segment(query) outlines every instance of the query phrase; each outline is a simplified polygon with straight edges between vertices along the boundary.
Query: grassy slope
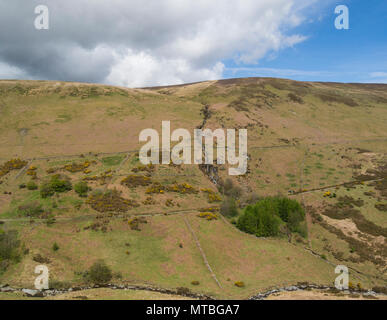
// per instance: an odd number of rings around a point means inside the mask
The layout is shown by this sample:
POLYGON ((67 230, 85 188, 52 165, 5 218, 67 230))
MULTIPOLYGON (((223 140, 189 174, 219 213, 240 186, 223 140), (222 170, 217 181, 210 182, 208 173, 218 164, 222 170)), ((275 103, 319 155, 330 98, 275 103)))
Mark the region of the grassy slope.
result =
MULTIPOLYGON (((383 161, 386 150, 385 132, 387 95, 386 85, 354 85, 319 83, 305 83, 276 79, 242 79, 205 82, 192 85, 134 90, 104 86, 64 83, 20 81, 0 81, 0 158, 7 160, 13 157, 30 158, 57 156, 50 160, 36 159, 30 164, 37 167, 39 183, 46 175, 46 169, 85 160, 78 155, 85 154, 87 159, 97 161, 89 175, 97 175, 109 169, 117 169, 125 155, 113 153, 139 149, 138 134, 144 128, 153 127, 160 131, 161 120, 171 120, 172 128, 184 127, 191 131, 202 122, 201 110, 204 104, 210 105, 211 116, 205 127, 249 128, 250 174, 235 179, 243 188, 246 193, 255 192, 261 195, 286 194, 290 190, 319 188, 352 180, 354 170, 351 165, 361 163, 363 169, 374 166, 376 161, 383 161), (376 155, 358 154, 355 147, 370 149, 376 155), (295 94, 300 100, 294 103, 289 93, 295 94), (107 152, 113 155, 93 155, 99 152, 107 152)), ((13 285, 31 286, 34 278, 32 255, 38 252, 50 258, 52 277, 60 280, 79 281, 73 272, 85 270, 98 258, 104 258, 115 271, 122 273, 124 282, 147 283, 167 287, 188 287, 192 290, 212 294, 216 296, 244 298, 268 287, 306 281, 331 284, 335 277, 333 266, 303 250, 302 244, 289 244, 284 240, 261 240, 242 234, 222 221, 206 222, 189 213, 188 218, 197 235, 211 266, 225 289, 218 288, 203 263, 202 258, 185 225, 182 216, 157 216, 150 218, 141 232, 130 230, 126 222, 119 218, 113 219, 108 223, 112 231, 105 233, 82 230, 94 221, 93 217, 96 213, 72 192, 57 198, 58 208, 52 208, 52 199, 41 201, 38 193, 19 189, 18 184, 29 181, 28 175, 11 172, 0 186, 0 218, 17 219, 17 206, 31 200, 39 200, 56 214, 58 222, 49 228, 39 222, 32 225, 27 221, 8 221, 6 227, 19 229, 31 252, 20 264, 12 267, 3 277, 13 285), (244 281, 247 288, 239 289, 232 284, 236 281, 244 281), (55 253, 50 249, 55 240, 61 249, 55 253), (199 288, 189 284, 194 280, 201 281, 199 288), (3 191, 11 191, 13 195, 4 195, 3 191)), ((156 206, 142 206, 129 214, 156 213, 185 209, 196 209, 210 205, 203 194, 191 196, 171 195, 156 196, 156 206), (177 199, 181 208, 167 208, 164 204, 167 198, 177 199)), ((161 165, 154 174, 155 179, 164 183, 187 182, 198 188, 215 188, 197 167, 186 166, 181 171, 161 165)), ((339 263, 324 247, 327 238, 331 246, 349 255, 349 245, 317 224, 311 224, 309 230, 312 249, 339 263)), ((368 198, 362 214, 377 225, 386 226, 385 214, 374 209, 374 202, 385 199, 368 198)), ((307 204, 323 207, 328 200, 322 198, 322 191, 303 197, 307 204)), ((382 277, 383 271, 368 263, 360 264, 346 262, 351 266, 382 277)), ((117 173, 126 176, 138 163, 132 154, 117 173)), ((353 274, 353 283, 361 282, 368 287, 382 280, 353 274)), ((121 189, 128 198, 145 200, 144 187, 132 191, 121 189)), ((357 198, 364 197, 362 190, 337 191, 357 198)), ((115 177, 108 188, 120 188, 121 177, 115 177)), ((83 174, 68 174, 74 182, 82 178, 83 174)), ((227 178, 227 170, 220 170, 220 176, 227 178)), ((92 188, 104 188, 96 183, 92 188)))

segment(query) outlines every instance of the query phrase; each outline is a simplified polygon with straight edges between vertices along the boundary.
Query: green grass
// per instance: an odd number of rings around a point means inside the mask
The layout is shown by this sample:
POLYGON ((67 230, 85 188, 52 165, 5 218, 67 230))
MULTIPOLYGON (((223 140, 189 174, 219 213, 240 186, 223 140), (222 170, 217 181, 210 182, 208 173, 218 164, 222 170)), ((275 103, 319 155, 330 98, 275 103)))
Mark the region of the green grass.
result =
POLYGON ((105 157, 101 159, 102 163, 106 166, 108 167, 115 166, 119 165, 125 157, 125 155, 117 155, 115 156, 105 157))
MULTIPOLYGON (((283 80, 263 79, 218 82, 148 90, 130 90, 106 86, 69 84, 57 86, 53 82, 0 81, 2 103, 0 158, 5 159, 15 156, 27 159, 56 155, 58 159, 33 161, 32 165, 38 166, 38 185, 48 176, 46 169, 84 160, 96 160, 97 164, 90 167, 93 176, 110 169, 114 171, 126 156, 119 153, 139 149, 138 134, 144 128, 161 129, 161 120, 171 119, 172 129, 185 128, 191 131, 203 122, 202 103, 209 103, 212 114, 206 125, 212 128, 239 128, 249 126, 250 175, 234 179, 243 189, 257 193, 260 197, 287 193, 298 186, 298 180, 302 178, 308 189, 342 183, 353 179, 352 164, 362 163, 362 170, 371 169, 378 163, 384 163, 385 141, 356 142, 351 140, 373 139, 385 136, 386 106, 374 97, 386 97, 385 91, 363 86, 313 83, 309 84, 283 80), (284 138, 299 142, 284 148, 261 148, 276 145, 284 138), (290 103, 287 97, 291 91, 304 99, 304 104, 290 103), (226 105, 235 101, 244 102, 245 112, 226 105), (322 102, 320 93, 335 92, 333 100, 322 102), (358 106, 350 108, 341 97, 349 97, 355 100, 358 106), (371 150, 376 156, 359 154, 355 147, 371 150), (21 128, 28 128, 28 133, 21 138, 21 128), (96 157, 97 152, 111 154, 96 157)), ((8 221, 5 227, 18 229, 31 251, 20 264, 13 266, 3 278, 15 285, 30 286, 34 279, 32 255, 38 252, 53 259, 50 266, 54 278, 76 282, 82 280, 73 272, 86 270, 96 260, 102 258, 116 271, 122 272, 124 282, 147 283, 173 288, 183 286, 199 292, 209 293, 222 298, 245 298, 269 287, 293 284, 303 281, 331 284, 335 276, 332 266, 302 249, 307 244, 289 244, 286 239, 256 239, 243 234, 219 220, 210 222, 197 218, 195 213, 188 218, 214 271, 224 287, 220 291, 205 266, 199 251, 184 223, 183 216, 159 216, 150 218, 141 232, 131 230, 122 218, 110 219, 109 226, 114 230, 103 233, 83 229, 96 221, 88 216, 97 214, 72 191, 50 199, 41 199, 38 191, 19 190, 18 185, 31 179, 24 174, 15 180, 17 172, 12 172, 2 179, 0 187, 0 218, 17 218, 17 207, 30 201, 38 201, 58 218, 56 223, 48 227, 40 222, 8 221), (234 281, 245 281, 246 288, 235 288, 234 281), (60 250, 53 253, 51 245, 58 242, 60 250), (194 280, 200 281, 200 286, 195 287, 190 284, 194 280), (59 208, 52 208, 55 200, 59 208), (13 194, 3 195, 4 190, 13 194)), ((216 188, 196 166, 184 166, 180 170, 161 165, 153 175, 154 180, 167 184, 187 182, 198 188, 216 188)), ((351 252, 347 243, 313 223, 309 230, 313 249, 338 264, 333 255, 325 250, 326 240, 347 258, 351 252)), ((372 191, 373 187, 359 186, 354 189, 330 190, 339 196, 348 195, 365 200, 361 211, 365 218, 380 226, 386 227, 385 214, 374 207, 379 200, 365 196, 364 191, 372 191)), ((189 197, 181 195, 154 196, 159 205, 152 208, 142 206, 128 213, 133 214, 150 212, 163 213, 166 209, 163 205, 168 196, 181 203, 181 209, 210 206, 200 193, 189 197)), ((324 191, 305 195, 306 204, 321 208, 335 200, 323 197, 324 191)), ((119 175, 127 175, 140 163, 134 153, 120 170, 119 175)), ((143 200, 145 189, 123 190, 124 197, 143 200)), ((349 264, 363 271, 380 275, 373 264, 349 264)), ((86 174, 62 172, 71 178, 73 184, 83 178, 86 174)), ((120 177, 112 179, 109 188, 121 188, 120 177)), ((220 168, 219 175, 224 179, 228 178, 227 170, 220 168)), ((93 189, 105 188, 97 184, 92 184, 93 189)))

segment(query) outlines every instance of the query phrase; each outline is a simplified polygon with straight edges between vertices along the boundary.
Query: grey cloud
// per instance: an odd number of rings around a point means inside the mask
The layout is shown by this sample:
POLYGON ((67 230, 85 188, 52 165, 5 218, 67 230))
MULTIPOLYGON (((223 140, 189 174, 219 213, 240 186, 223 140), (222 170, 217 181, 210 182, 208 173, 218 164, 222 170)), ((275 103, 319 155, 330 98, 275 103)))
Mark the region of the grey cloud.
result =
POLYGON ((109 0, 65 0, 0 0, 0 62, 20 69, 31 78, 95 82, 107 82, 115 84, 128 85, 140 84, 131 70, 135 70, 137 74, 147 74, 147 78, 142 77, 142 83, 152 84, 152 77, 157 77, 155 84, 196 80, 206 77, 215 78, 221 76, 221 61, 230 58, 241 57, 241 62, 256 62, 271 50, 277 50, 303 41, 302 37, 292 37, 283 33, 284 26, 293 27, 302 21, 300 8, 312 4, 318 0, 247 0, 241 1, 219 0, 109 0), (39 30, 34 29, 34 8, 39 4, 48 5, 50 12, 50 30, 39 30), (133 67, 139 64, 143 69, 133 67), (124 69, 127 75, 119 70, 124 69), (146 61, 152 62, 147 66, 146 61))

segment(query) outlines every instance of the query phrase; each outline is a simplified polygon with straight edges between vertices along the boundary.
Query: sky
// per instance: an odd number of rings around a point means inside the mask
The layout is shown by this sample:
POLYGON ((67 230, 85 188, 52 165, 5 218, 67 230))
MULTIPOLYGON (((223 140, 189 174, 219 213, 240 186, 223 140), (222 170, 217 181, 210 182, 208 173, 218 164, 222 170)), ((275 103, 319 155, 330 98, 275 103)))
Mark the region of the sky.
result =
POLYGON ((276 77, 307 81, 364 82, 387 83, 387 1, 383 0, 214 0, 51 0, 0 0, 0 79, 31 79, 90 82, 135 87, 177 84, 208 80, 239 77, 276 77), (339 5, 347 5, 349 12, 349 29, 335 29, 335 8, 339 5), (39 5, 45 5, 49 11, 48 30, 37 29, 34 22, 37 18, 42 21, 34 9, 39 5))

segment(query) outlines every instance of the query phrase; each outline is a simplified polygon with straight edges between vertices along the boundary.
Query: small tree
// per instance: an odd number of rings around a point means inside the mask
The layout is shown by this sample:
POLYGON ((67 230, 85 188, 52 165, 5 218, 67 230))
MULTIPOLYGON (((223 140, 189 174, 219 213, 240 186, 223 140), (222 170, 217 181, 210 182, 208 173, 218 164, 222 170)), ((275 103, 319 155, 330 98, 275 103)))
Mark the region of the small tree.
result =
POLYGON ((0 235, 0 273, 4 272, 12 262, 15 263, 19 262, 21 258, 19 249, 21 244, 18 238, 18 232, 14 230, 8 230, 10 231, 1 232, 0 235))
POLYGON ((104 284, 108 282, 112 279, 112 273, 111 269, 107 266, 103 260, 97 260, 91 267, 89 271, 89 280, 94 283, 97 284, 104 284))
POLYGON ((48 182, 44 183, 43 183, 40 188, 40 194, 42 198, 47 198, 52 196, 56 193, 55 192, 50 183, 48 182))
POLYGON ((235 201, 234 198, 226 198, 222 203, 221 205, 220 212, 223 216, 228 217, 236 217, 238 214, 237 206, 235 201))
POLYGON ((56 193, 61 193, 66 192, 72 190, 72 185, 70 181, 66 176, 62 176, 58 174, 51 177, 49 181, 47 181, 41 185, 40 192, 42 198, 47 198, 52 196, 56 193))
POLYGON ((242 190, 239 186, 235 186, 233 182, 230 178, 227 178, 223 184, 219 186, 219 190, 225 195, 232 198, 236 199, 240 198, 242 194, 242 190))
POLYGON ((52 247, 53 252, 54 251, 58 251, 59 249, 59 245, 55 242, 52 247))
POLYGON ((88 184, 86 182, 82 181, 74 185, 74 191, 81 197, 86 197, 89 190, 88 184))
POLYGON ((31 182, 28 182, 26 186, 28 190, 37 190, 38 188, 37 184, 33 181, 29 181, 31 182))

